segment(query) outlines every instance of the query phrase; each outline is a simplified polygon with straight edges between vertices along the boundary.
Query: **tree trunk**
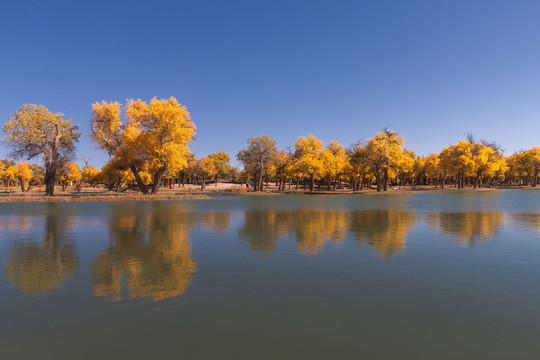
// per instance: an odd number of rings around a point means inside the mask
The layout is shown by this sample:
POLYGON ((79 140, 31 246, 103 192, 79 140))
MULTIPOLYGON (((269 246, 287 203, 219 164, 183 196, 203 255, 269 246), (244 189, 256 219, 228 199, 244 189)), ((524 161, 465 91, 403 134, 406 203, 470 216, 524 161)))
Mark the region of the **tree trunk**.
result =
POLYGON ((388 175, 388 171, 386 168, 384 171, 384 180, 383 184, 384 186, 384 190, 386 193, 388 186, 388 179, 389 181, 388 175))
POLYGON ((160 184, 162 173, 163 175, 164 170, 159 170, 154 174, 152 188, 151 194, 157 194, 159 191, 160 184))
POLYGON ((314 174, 311 174, 310 179, 310 192, 313 192, 314 190, 314 174))
POLYGON ((54 190, 56 179, 56 168, 50 165, 46 166, 45 175, 45 183, 46 187, 45 194, 47 196, 53 196, 54 194, 54 190))
POLYGON ((262 157, 259 164, 260 168, 259 175, 259 182, 258 191, 262 191, 263 183, 263 164, 262 157))
POLYGON ((21 190, 24 194, 25 190, 24 183, 21 178, 20 180, 19 178, 21 189, 21 190))
POLYGON ((130 166, 130 170, 131 170, 137 182, 139 188, 142 192, 144 195, 148 194, 148 188, 144 183, 141 178, 138 169, 134 166, 130 166))

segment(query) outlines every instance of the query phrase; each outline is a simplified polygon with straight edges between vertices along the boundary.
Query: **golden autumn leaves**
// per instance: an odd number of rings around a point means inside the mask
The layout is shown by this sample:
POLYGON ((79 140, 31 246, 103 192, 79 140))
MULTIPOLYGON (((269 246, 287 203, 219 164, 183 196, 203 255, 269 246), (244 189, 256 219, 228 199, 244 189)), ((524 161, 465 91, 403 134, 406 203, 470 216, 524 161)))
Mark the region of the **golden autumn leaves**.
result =
POLYGON ((536 186, 540 170, 540 148, 536 147, 504 157, 497 145, 483 141, 477 142, 471 136, 457 144, 444 148, 441 152, 425 156, 417 156, 414 151, 404 148, 405 138, 390 129, 385 129, 363 144, 356 144, 348 149, 333 140, 326 148, 321 141, 312 135, 299 137, 294 144, 294 148, 286 152, 271 146, 263 147, 269 155, 262 159, 247 157, 245 153, 253 153, 262 146, 254 147, 254 143, 270 143, 262 137, 248 139, 248 147, 240 152, 237 158, 244 163, 244 169, 255 184, 262 183, 262 178, 275 180, 280 191, 284 191, 286 183, 296 182, 296 190, 304 182, 305 189, 309 183, 309 190, 314 191, 317 182, 317 190, 326 184, 326 190, 341 188, 345 182, 350 189, 357 191, 375 184, 378 191, 387 190, 389 186, 411 186, 426 185, 442 187, 451 183, 461 189, 467 184, 474 187, 498 185, 525 184, 536 186))
POLYGON ((63 119, 64 115, 60 113, 54 114, 44 107, 31 104, 25 104, 11 116, 10 120, 4 125, 3 129, 6 134, 5 140, 11 148, 15 157, 31 159, 38 156, 42 156, 45 167, 44 181, 46 186, 45 195, 53 195, 57 177, 57 173, 70 158, 80 137, 80 133, 77 126, 73 125, 73 121, 63 119))
POLYGON ((153 194, 158 192, 161 179, 168 172, 175 173, 186 167, 189 153, 187 145, 194 137, 196 128, 192 122, 185 107, 181 106, 175 98, 159 100, 155 98, 148 103, 141 100, 129 100, 123 109, 124 120, 122 122, 122 111, 120 103, 94 103, 91 124, 92 138, 99 147, 107 151, 111 158, 109 165, 120 171, 130 170, 139 188, 144 194, 148 193, 146 174, 150 175, 153 194))
MULTIPOLYGON (((248 138, 247 147, 238 152, 236 158, 243 164, 244 170, 240 173, 229 165, 230 156, 222 151, 197 160, 189 150, 188 145, 194 138, 196 130, 189 112, 175 99, 129 100, 123 106, 117 102, 99 102, 92 105, 91 134, 94 143, 109 154, 110 159, 101 170, 86 166, 81 170, 69 160, 80 135, 71 120, 64 120, 62 114, 52 114, 43 106, 23 105, 4 126, 5 139, 11 147, 15 156, 30 158, 42 155, 45 165, 46 194, 52 195, 56 183, 64 184, 80 180, 91 185, 105 184, 109 190, 120 191, 131 189, 155 194, 163 184, 174 180, 200 181, 202 191, 208 180, 216 181, 230 174, 229 180, 253 183, 256 192, 264 189, 263 183, 273 181, 281 192, 295 183, 297 190, 301 182, 311 191, 326 189, 346 188, 356 191, 375 185, 378 191, 387 190, 390 186, 427 185, 442 187, 452 184, 459 188, 469 185, 474 187, 517 183, 536 186, 540 170, 540 148, 536 147, 505 157, 497 146, 483 141, 477 142, 471 137, 429 156, 419 156, 405 147, 404 137, 389 129, 384 129, 365 142, 347 148, 333 140, 326 146, 313 135, 299 137, 289 150, 278 150, 275 140, 266 135, 248 138)), ((0 167, 0 177, 5 183, 20 182, 22 190, 33 177, 26 171, 16 168, 14 163, 0 167)), ((17 166, 36 169, 36 165, 25 163, 17 166)))
MULTIPOLYGON (((184 293, 191 284, 199 267, 191 246, 191 236, 202 236, 200 230, 223 233, 238 231, 238 240, 258 256, 272 256, 280 246, 294 246, 299 254, 313 256, 325 252, 328 247, 337 247, 350 244, 371 249, 377 256, 390 257, 406 252, 409 235, 419 224, 438 231, 448 240, 459 241, 465 246, 473 246, 496 237, 507 220, 536 232, 540 229, 540 214, 526 213, 476 212, 417 212, 397 207, 392 209, 358 209, 352 210, 310 207, 292 209, 275 207, 245 209, 240 226, 236 227, 232 221, 234 212, 229 210, 205 211, 196 210, 188 203, 174 203, 155 202, 150 205, 114 203, 103 227, 109 236, 106 246, 92 256, 91 267, 94 295, 108 301, 146 298, 154 301, 173 298, 184 293)), ((0 230, 6 232, 33 229, 36 235, 30 241, 8 243, 4 268, 5 276, 14 288, 30 296, 46 295, 50 290, 63 288, 77 273, 81 264, 75 243, 71 235, 85 215, 73 213, 73 209, 59 208, 54 212, 49 212, 41 219, 25 216, 0 219, 0 230)))

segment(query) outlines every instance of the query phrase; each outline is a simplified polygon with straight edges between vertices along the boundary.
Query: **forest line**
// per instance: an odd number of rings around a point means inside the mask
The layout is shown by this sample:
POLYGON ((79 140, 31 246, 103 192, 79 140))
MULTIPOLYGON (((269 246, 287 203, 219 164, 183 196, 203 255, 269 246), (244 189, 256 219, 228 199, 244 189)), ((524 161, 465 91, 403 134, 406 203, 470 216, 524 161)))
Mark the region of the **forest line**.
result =
POLYGON ((203 191, 208 181, 223 181, 245 184, 255 191, 264 191, 272 181, 280 192, 304 189, 311 192, 344 189, 356 191, 374 187, 380 192, 392 187, 414 186, 455 187, 536 186, 539 180, 540 166, 540 147, 535 147, 505 156, 497 143, 476 139, 468 133, 464 139, 433 154, 420 156, 405 147, 405 138, 392 130, 384 129, 368 140, 347 148, 333 140, 326 146, 312 134, 298 138, 292 147, 279 150, 275 140, 266 135, 248 138, 246 147, 237 153, 236 157, 243 166, 242 170, 230 165, 230 154, 219 152, 196 159, 187 146, 194 140, 196 128, 187 109, 173 97, 168 99, 128 100, 123 106, 117 102, 93 103, 90 124, 91 136, 97 147, 107 152, 110 160, 99 170, 86 163, 82 170, 73 162, 75 147, 81 134, 78 127, 60 113, 54 114, 43 106, 26 104, 13 114, 3 128, 5 135, 3 139, 11 150, 12 159, 0 160, 0 180, 7 186, 20 186, 23 192, 28 191, 31 184, 44 183, 46 195, 54 195, 55 187, 61 185, 64 191, 67 184, 76 183, 79 190, 81 186, 105 186, 108 190, 122 192, 129 190, 149 194, 157 194, 162 187, 169 187, 173 184, 199 183, 203 191), (27 162, 31 160, 41 160, 40 164, 27 162))

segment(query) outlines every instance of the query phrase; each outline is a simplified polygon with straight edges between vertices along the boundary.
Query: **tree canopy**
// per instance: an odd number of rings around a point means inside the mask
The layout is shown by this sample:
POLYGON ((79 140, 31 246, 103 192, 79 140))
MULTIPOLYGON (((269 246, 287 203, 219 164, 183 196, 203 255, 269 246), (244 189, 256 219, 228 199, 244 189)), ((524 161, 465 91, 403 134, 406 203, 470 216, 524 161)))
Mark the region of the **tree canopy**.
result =
POLYGON ((67 161, 73 153, 75 144, 81 136, 77 126, 73 125, 72 120, 67 120, 63 119, 64 114, 58 113, 51 113, 46 107, 29 104, 25 104, 16 112, 11 116, 10 121, 5 124, 3 129, 7 136, 4 139, 11 148, 14 158, 25 158, 29 160, 38 156, 42 156, 45 166, 46 195, 53 195, 56 178, 56 173, 63 163, 67 161))

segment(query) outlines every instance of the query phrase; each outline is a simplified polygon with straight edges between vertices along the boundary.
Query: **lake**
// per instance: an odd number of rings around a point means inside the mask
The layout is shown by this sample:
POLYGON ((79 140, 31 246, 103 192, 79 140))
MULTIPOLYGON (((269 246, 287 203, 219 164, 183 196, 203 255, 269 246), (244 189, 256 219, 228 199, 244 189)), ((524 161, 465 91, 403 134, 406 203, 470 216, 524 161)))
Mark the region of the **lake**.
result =
POLYGON ((505 191, 364 195, 223 196, 205 200, 158 202, 30 203, 0 204, 0 258, 3 265, 0 278, 0 359, 282 359, 540 359, 540 190, 509 190, 505 191))

